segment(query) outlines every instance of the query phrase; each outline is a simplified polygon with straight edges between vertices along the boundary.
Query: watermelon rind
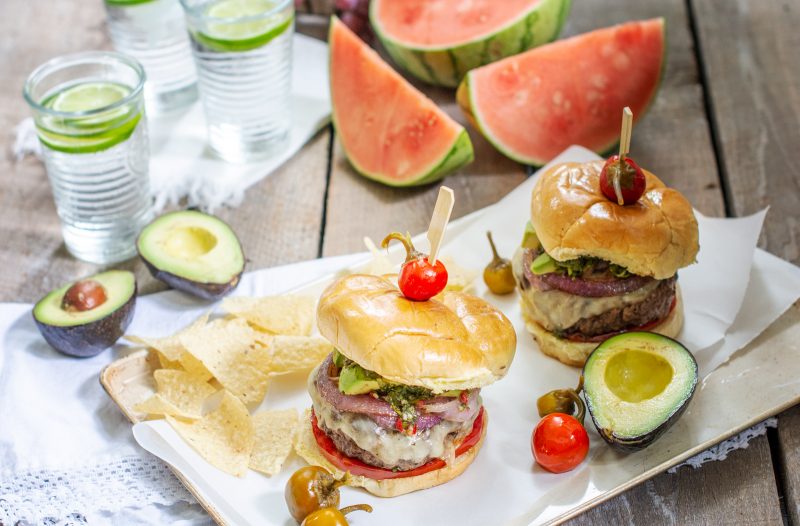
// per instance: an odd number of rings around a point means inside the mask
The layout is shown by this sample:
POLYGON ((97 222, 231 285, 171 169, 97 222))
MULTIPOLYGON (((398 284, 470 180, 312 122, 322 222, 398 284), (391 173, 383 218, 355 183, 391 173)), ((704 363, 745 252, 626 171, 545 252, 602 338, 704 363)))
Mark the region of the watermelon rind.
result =
MULTIPOLYGON (((552 159, 539 158, 522 154, 509 148, 490 131, 487 127, 482 124, 482 119, 479 108, 474 100, 473 91, 470 87, 471 75, 469 71, 458 87, 456 94, 457 102, 468 121, 474 129, 480 132, 482 136, 500 152, 507 157, 519 163, 536 167, 542 167, 552 159)), ((666 22, 665 18, 659 18, 662 25, 662 36, 664 42, 659 73, 655 88, 646 103, 643 110, 634 115, 634 123, 638 121, 651 107, 656 97, 662 83, 667 60, 666 29, 666 22)), ((602 156, 608 154, 619 146, 619 136, 604 145, 587 148, 602 156)))
MULTIPOLYGON (((458 126, 462 129, 453 141, 451 146, 439 159, 429 163, 427 167, 421 167, 417 174, 399 179, 379 173, 370 172, 361 167, 351 152, 348 152, 341 140, 339 142, 350 164, 357 173, 367 178, 392 187, 405 187, 425 185, 440 180, 450 173, 460 168, 474 160, 474 149, 468 133, 463 127, 458 126)), ((339 128, 336 108, 332 97, 332 102, 331 120, 335 132, 339 128)), ((334 30, 334 17, 332 17, 329 32, 334 30)), ((329 70, 333 65, 329 60, 329 70)), ((330 32, 328 41, 331 42, 330 32)), ((332 72, 329 78, 333 78, 332 72)))
POLYGON ((490 34, 481 36, 473 40, 450 47, 434 46, 421 46, 397 40, 387 35, 383 29, 377 14, 377 5, 380 0, 372 0, 370 8, 370 19, 373 29, 393 61, 413 76, 429 84, 453 88, 457 87, 468 71, 475 68, 555 40, 563 27, 571 6, 571 0, 543 0, 521 14, 514 20, 490 34))

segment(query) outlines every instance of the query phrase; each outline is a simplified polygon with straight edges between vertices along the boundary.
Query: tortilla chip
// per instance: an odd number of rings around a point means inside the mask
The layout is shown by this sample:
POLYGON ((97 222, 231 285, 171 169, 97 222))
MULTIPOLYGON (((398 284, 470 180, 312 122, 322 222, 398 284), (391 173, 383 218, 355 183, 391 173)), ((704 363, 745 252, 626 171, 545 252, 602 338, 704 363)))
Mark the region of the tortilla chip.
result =
MULTIPOLYGON (((160 338, 145 337, 141 337, 133 335, 126 335, 125 338, 130 341, 147 347, 156 351, 167 360, 167 363, 179 362, 184 349, 180 341, 180 337, 184 334, 196 331, 207 323, 209 313, 207 312, 196 320, 173 335, 160 338)), ((170 369, 175 367, 166 367, 170 369)))
POLYGON ((273 338, 268 349, 270 358, 270 362, 266 371, 269 375, 276 375, 311 369, 317 365, 329 354, 333 351, 333 345, 327 340, 318 336, 292 336, 280 335, 273 338))
POLYGON ((272 334, 297 335, 310 335, 315 317, 315 299, 309 296, 287 295, 256 298, 240 297, 234 297, 223 299, 222 308, 228 313, 245 320, 260 330, 272 334))
POLYGON ((249 462, 249 468, 264 473, 271 476, 279 473, 284 462, 292 450, 295 430, 298 422, 298 415, 295 409, 281 410, 263 411, 252 416, 255 438, 255 444, 249 462))
POLYGON ((294 437, 294 451, 309 464, 324 467, 337 477, 343 475, 343 472, 337 468, 324 457, 318 446, 311 427, 311 409, 306 409, 300 418, 294 437))
POLYGON ((184 370, 196 378, 208 381, 213 378, 213 375, 200 360, 187 351, 185 349, 181 354, 180 358, 178 362, 184 370))
POLYGON ((477 271, 463 267, 457 264, 455 260, 449 257, 445 257, 441 259, 447 270, 448 276, 448 281, 445 290, 450 291, 454 291, 469 292, 473 287, 475 281, 479 274, 477 271))
POLYGON ((184 418, 192 419, 198 416, 184 414, 180 409, 157 393, 146 400, 137 404, 133 408, 135 412, 147 414, 149 416, 154 416, 159 418, 168 415, 184 418))
POLYGON ((263 344, 258 339, 258 333, 249 326, 246 321, 239 319, 229 320, 217 319, 196 331, 181 335, 181 341, 188 353, 201 362, 204 366, 222 386, 246 404, 259 403, 265 397, 267 386, 267 376, 262 370, 269 358, 263 344))
POLYGON ((189 423, 168 416, 167 420, 178 433, 208 462, 219 469, 235 476, 242 477, 247 473, 248 462, 254 446, 254 428, 249 412, 241 401, 229 393, 225 392, 219 407, 199 420, 189 423))
POLYGON ((157 357, 160 365, 162 369, 182 369, 183 367, 179 361, 173 361, 168 359, 165 355, 158 351, 154 349, 150 349, 150 352, 155 354, 157 357))

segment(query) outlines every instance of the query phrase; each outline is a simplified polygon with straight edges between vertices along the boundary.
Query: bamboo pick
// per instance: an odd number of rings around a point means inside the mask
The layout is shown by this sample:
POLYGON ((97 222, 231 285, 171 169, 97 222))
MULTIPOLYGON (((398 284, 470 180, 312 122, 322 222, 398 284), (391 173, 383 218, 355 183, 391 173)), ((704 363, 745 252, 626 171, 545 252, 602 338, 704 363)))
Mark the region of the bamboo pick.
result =
POLYGON ((454 204, 454 193, 452 189, 441 185, 428 230, 427 235, 430 245, 430 253, 428 259, 432 265, 436 263, 437 257, 454 204))
MULTIPOLYGON (((623 110, 620 139, 619 152, 619 169, 622 170, 624 165, 626 155, 629 154, 632 131, 632 120, 633 116, 630 108, 626 106, 623 110)), ((619 205, 624 205, 624 199, 622 193, 620 182, 620 177, 613 178, 613 185, 617 199, 619 205)))

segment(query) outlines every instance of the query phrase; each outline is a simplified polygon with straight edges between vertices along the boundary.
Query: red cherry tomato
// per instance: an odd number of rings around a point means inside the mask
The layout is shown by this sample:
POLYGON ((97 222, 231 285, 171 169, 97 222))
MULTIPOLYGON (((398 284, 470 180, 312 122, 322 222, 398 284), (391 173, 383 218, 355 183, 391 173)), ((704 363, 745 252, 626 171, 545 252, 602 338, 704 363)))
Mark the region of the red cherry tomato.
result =
POLYGON ((619 155, 613 155, 606 162, 601 171, 600 178, 600 188, 603 194, 610 200, 622 205, 630 205, 636 203, 644 193, 646 185, 646 181, 644 173, 640 167, 629 157, 625 157, 624 163, 620 163, 619 155), (618 196, 614 185, 615 179, 618 179, 619 185, 620 195, 618 196), (621 196, 623 202, 619 202, 621 196))
POLYGON ((439 259, 432 266, 427 257, 421 257, 421 258, 409 261, 403 265, 398 279, 398 284, 403 295, 410 299, 420 301, 427 300, 441 292, 447 284, 448 276, 446 269, 439 259))
POLYGON ((545 469, 554 473, 561 473, 572 470, 582 462, 588 453, 589 445, 588 433, 577 419, 564 413, 551 413, 542 418, 534 430, 531 440, 531 448, 536 462, 545 469))
POLYGON ((398 279, 398 285, 403 295, 411 300, 420 301, 425 301, 442 292, 447 284, 448 277, 447 270, 439 259, 435 264, 431 264, 426 255, 421 253, 415 249, 409 235, 395 232, 386 236, 382 243, 382 247, 386 248, 391 240, 398 240, 403 244, 407 253, 406 259, 401 269, 398 279))

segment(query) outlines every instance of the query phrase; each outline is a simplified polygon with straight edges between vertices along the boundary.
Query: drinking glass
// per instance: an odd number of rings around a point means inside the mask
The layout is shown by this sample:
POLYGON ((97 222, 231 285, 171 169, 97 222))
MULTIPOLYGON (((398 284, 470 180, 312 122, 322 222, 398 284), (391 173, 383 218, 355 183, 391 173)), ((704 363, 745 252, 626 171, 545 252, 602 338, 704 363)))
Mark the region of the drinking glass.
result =
POLYGON ((289 132, 291 118, 290 97, 292 42, 294 27, 294 5, 292 0, 180 0, 186 14, 192 50, 197 68, 200 96, 205 112, 209 147, 214 154, 225 160, 241 162, 270 155, 284 144, 289 132))
POLYGON ((135 240, 140 230, 152 217, 152 201, 149 184, 149 147, 143 95, 145 76, 142 66, 133 58, 114 52, 87 52, 55 58, 38 67, 28 78, 24 87, 24 96, 32 110, 67 249, 77 258, 90 262, 104 264, 128 259, 136 253, 135 240))

